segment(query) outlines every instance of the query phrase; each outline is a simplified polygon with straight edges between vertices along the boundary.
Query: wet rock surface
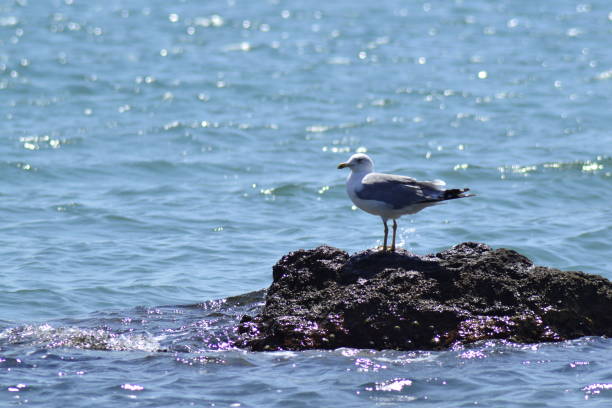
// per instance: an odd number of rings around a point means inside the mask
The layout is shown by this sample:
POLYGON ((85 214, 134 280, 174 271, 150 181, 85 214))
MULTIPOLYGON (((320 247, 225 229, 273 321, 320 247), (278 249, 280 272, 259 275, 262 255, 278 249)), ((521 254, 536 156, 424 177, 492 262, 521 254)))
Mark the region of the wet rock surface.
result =
POLYGON ((299 250, 282 257, 273 268, 273 282, 267 292, 264 307, 257 316, 243 316, 238 328, 241 337, 236 345, 254 350, 279 350, 330 349, 342 347, 413 350, 418 349, 441 349, 487 339, 502 339, 525 343, 558 341, 590 335, 612 336, 612 282, 600 276, 536 266, 527 258, 512 250, 491 248, 485 244, 466 242, 434 255, 418 256, 403 250, 393 253, 367 250, 351 256, 335 247, 323 246, 310 250, 299 250))

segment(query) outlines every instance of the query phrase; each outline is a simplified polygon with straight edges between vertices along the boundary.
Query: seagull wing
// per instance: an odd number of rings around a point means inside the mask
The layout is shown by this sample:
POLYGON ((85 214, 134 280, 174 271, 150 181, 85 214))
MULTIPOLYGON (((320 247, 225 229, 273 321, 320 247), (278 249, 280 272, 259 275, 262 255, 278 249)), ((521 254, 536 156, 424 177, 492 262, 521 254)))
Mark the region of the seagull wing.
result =
POLYGON ((469 189, 459 189, 443 190, 444 184, 437 180, 433 182, 427 181, 418 181, 410 177, 379 173, 370 173, 362 179, 362 187, 355 192, 358 198, 365 200, 373 200, 385 202, 391 207, 395 209, 399 209, 417 204, 433 203, 450 199, 466 197, 461 194, 469 189))

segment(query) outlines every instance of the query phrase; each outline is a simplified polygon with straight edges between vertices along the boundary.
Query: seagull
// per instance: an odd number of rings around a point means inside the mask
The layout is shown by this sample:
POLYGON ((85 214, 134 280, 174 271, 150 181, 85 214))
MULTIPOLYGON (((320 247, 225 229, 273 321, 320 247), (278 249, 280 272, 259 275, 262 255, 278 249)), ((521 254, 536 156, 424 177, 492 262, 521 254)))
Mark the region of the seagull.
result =
POLYGON ((339 164, 337 169, 350 168, 351 172, 347 180, 346 185, 348 196, 357 207, 367 212, 381 217, 384 225, 384 232, 383 251, 387 250, 388 227, 387 223, 389 219, 393 220, 393 237, 390 251, 395 251, 397 219, 406 214, 414 214, 430 206, 442 203, 443 201, 473 196, 473 194, 464 194, 470 189, 444 189, 445 184, 442 180, 428 181, 418 181, 409 177, 374 172, 374 163, 368 155, 359 153, 351 156, 348 161, 339 164))

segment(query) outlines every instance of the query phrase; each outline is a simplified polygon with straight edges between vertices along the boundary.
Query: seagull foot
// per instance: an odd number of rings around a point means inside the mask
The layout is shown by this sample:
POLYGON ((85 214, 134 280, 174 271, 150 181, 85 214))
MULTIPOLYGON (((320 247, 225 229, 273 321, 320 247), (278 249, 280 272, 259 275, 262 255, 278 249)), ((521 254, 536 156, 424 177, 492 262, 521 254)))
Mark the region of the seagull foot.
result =
POLYGON ((381 252, 394 252, 395 250, 396 249, 392 248, 381 246, 379 246, 374 249, 381 252))

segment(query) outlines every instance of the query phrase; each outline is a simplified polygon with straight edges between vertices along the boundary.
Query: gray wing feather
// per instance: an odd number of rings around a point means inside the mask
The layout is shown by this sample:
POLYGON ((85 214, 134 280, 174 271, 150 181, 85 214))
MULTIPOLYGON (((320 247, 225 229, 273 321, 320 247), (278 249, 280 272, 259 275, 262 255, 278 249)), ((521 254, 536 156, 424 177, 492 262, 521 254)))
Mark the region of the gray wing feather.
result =
POLYGON ((360 199, 367 200, 374 200, 386 202, 395 209, 399 209, 416 204, 440 201, 444 199, 444 190, 436 183, 425 181, 418 181, 409 177, 388 174, 376 173, 369 173, 362 181, 363 188, 355 193, 360 199))

